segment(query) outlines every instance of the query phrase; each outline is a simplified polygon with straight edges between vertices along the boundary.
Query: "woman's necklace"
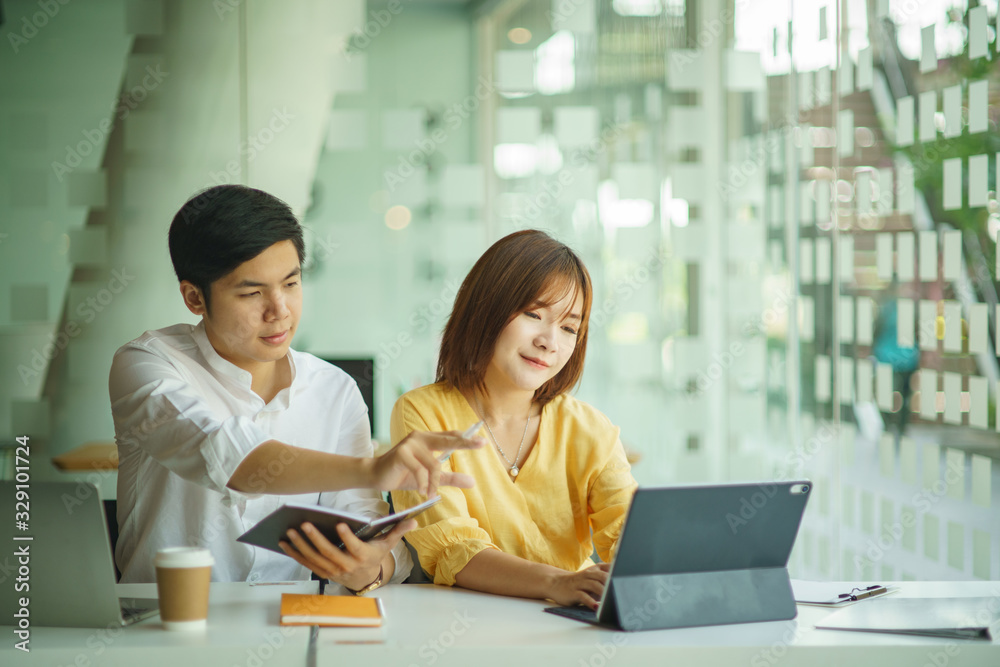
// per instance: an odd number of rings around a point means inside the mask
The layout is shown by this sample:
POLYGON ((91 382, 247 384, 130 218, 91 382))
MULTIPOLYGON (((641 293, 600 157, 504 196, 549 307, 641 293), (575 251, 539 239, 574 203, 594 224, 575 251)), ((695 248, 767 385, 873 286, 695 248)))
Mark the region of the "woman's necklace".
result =
POLYGON ((513 463, 508 459, 499 444, 488 423, 485 419, 485 414, 482 408, 481 403, 477 396, 477 406, 479 409, 479 415, 488 430, 497 450, 509 466, 509 474, 515 478, 519 473, 519 469, 516 464, 520 456, 523 446, 528 426, 531 418, 529 405, 529 414, 527 418, 519 447, 513 463))

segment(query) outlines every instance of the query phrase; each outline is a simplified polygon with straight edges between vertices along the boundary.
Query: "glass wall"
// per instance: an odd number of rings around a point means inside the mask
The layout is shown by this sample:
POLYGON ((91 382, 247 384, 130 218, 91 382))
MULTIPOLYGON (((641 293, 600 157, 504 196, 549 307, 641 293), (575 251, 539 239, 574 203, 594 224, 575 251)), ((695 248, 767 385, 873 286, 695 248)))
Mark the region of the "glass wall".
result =
MULTIPOLYGON (((348 30, 364 13, 363 3, 299 2, 290 7, 279 3, 140 2, 112 0, 90 3, 43 3, 15 0, 4 2, 0 16, 0 86, 0 311, 0 454, 10 453, 14 437, 28 435, 32 443, 34 480, 60 476, 49 459, 86 443, 114 440, 107 386, 113 351, 146 330, 194 319, 182 304, 167 251, 166 235, 172 216, 191 194, 218 183, 241 182, 276 193, 302 215, 310 204, 318 150, 326 133, 333 90, 344 87, 341 60, 332 54, 348 30)), ((89 474, 105 493, 114 494, 114 477, 103 471, 89 474)))
POLYGON ((997 267, 1000 52, 996 3, 952 0, 499 0, 492 2, 133 2, 71 3, 40 19, 34 1, 4 1, 0 159, 0 343, 0 433, 5 440, 28 432, 42 446, 37 475, 55 475, 46 459, 88 441, 113 438, 106 386, 112 353, 142 331, 192 319, 181 304, 165 248, 171 214, 197 189, 229 180, 269 190, 289 201, 307 226, 306 304, 295 346, 324 356, 375 360, 375 438, 387 439, 389 410, 401 392, 433 380, 438 340, 459 283, 478 256, 501 235, 527 226, 545 229, 578 249, 592 273, 596 294, 586 372, 577 393, 618 423, 641 484, 809 478, 816 484, 792 563, 796 576, 826 579, 1000 579, 1000 450, 997 267))
POLYGON ((545 2, 509 2, 481 21, 490 48, 479 69, 498 84, 497 108, 483 130, 493 235, 526 226, 546 227, 582 250, 598 286, 593 335, 582 394, 618 422, 637 459, 635 474, 642 483, 810 477, 816 488, 792 564, 798 575, 819 578, 1000 578, 1000 537, 993 461, 998 455, 996 324, 997 140, 997 3, 804 0, 788 2, 545 2))
POLYGON ((494 81, 498 93, 495 111, 484 129, 490 198, 488 223, 495 238, 525 227, 543 228, 574 246, 586 261, 596 287, 586 371, 579 395, 603 409, 616 423, 629 425, 622 439, 639 464, 635 472, 644 483, 661 483, 676 477, 675 463, 685 450, 697 450, 702 444, 662 425, 675 422, 675 410, 685 388, 673 385, 673 342, 696 325, 688 312, 688 290, 697 288, 697 276, 688 276, 684 264, 671 256, 671 206, 678 206, 675 222, 689 213, 671 200, 666 113, 672 102, 665 86, 666 51, 683 43, 684 5, 663 8, 658 2, 642 9, 639 15, 623 14, 608 3, 577 3, 511 2, 483 22, 482 31, 491 47, 480 64, 483 76, 494 81))

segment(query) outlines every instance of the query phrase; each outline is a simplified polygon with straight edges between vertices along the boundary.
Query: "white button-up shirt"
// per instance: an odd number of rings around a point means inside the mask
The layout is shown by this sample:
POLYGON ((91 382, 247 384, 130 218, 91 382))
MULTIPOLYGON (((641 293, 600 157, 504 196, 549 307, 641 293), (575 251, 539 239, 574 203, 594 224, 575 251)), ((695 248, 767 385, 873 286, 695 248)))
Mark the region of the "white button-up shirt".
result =
MULTIPOLYGON (((360 489, 306 495, 252 495, 231 490, 225 486, 241 462, 257 446, 272 439, 295 446, 344 455, 367 457, 373 454, 367 410, 354 379, 340 369, 309 354, 288 350, 293 381, 267 404, 251 389, 251 374, 222 358, 210 343, 203 325, 180 324, 160 330, 150 331, 120 348, 113 359, 109 386, 119 454, 117 500, 120 535, 115 555, 124 582, 155 582, 154 554, 161 548, 173 546, 202 546, 210 549, 215 559, 213 581, 276 581, 309 579, 311 572, 287 556, 235 541, 237 537, 286 502, 319 504, 374 517, 385 515, 389 509, 378 490, 360 489)), ((392 582, 402 581, 411 569, 411 558, 402 541, 393 551, 396 564, 392 582)), ((274 462, 267 473, 280 474, 280 462, 274 462)))

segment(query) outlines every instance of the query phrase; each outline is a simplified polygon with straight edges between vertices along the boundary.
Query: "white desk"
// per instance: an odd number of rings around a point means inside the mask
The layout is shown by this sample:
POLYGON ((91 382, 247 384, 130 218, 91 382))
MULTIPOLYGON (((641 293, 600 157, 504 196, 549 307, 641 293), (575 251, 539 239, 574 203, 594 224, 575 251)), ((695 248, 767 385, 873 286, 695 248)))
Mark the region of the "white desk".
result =
MULTIPOLYGON (((385 627, 372 629, 322 628, 314 647, 317 665, 448 667, 454 665, 544 667, 675 666, 818 667, 943 667, 1000 665, 1000 627, 994 627, 994 642, 956 641, 886 634, 815 630, 815 624, 832 612, 824 608, 800 606, 798 617, 790 621, 627 633, 606 630, 541 612, 545 603, 433 586, 395 585, 378 590, 386 612, 385 627)), ((203 633, 176 633, 163 631, 158 616, 123 629, 32 628, 30 655, 14 649, 12 634, 0 646, 0 665, 147 667, 306 667, 309 656, 309 627, 283 628, 278 625, 280 595, 284 592, 316 592, 316 583, 306 582, 292 585, 251 586, 241 583, 212 585, 208 629, 203 633)), ((912 597, 1000 596, 1000 582, 906 582, 898 595, 912 597)), ((119 585, 120 596, 155 597, 155 585, 119 585)))
MULTIPOLYGON (((168 632, 163 629, 158 615, 124 628, 116 627, 104 629, 32 627, 29 654, 15 649, 11 627, 0 628, 5 639, 0 647, 0 666, 35 665, 49 667, 141 667, 159 665, 175 667, 305 667, 309 641, 309 627, 279 627, 279 605, 282 592, 315 593, 318 589, 318 582, 302 582, 297 584, 253 586, 243 583, 215 583, 211 584, 208 629, 203 632, 168 632)), ((155 584, 119 584, 119 597, 157 598, 155 584)))
MULTIPOLYGON (((492 666, 563 665, 575 667, 694 665, 702 667, 738 665, 752 667, 837 666, 911 667, 972 665, 996 667, 1000 664, 1000 627, 994 627, 994 643, 968 640, 951 642, 940 639, 887 634, 817 630, 813 626, 834 611, 799 604, 797 618, 789 621, 626 633, 606 630, 542 612, 543 602, 492 596, 454 589, 426 585, 385 587, 376 593, 383 600, 387 621, 385 628, 361 632, 338 628, 320 628, 317 649, 317 665, 345 665, 492 666), (378 642, 374 644, 342 643, 360 639, 378 642)), ((906 582, 898 595, 910 597, 977 597, 1000 596, 1000 582, 906 582)))

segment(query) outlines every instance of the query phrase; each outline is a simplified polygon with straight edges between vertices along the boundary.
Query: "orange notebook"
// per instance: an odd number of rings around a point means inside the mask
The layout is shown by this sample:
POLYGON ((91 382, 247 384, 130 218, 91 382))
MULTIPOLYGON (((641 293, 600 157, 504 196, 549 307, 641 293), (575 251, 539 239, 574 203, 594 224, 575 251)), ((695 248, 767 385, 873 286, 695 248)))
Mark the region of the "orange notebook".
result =
POLYGON ((296 625, 343 626, 370 627, 382 626, 382 611, 379 599, 354 596, 336 596, 309 594, 295 594, 283 593, 281 600, 281 626, 296 625))

